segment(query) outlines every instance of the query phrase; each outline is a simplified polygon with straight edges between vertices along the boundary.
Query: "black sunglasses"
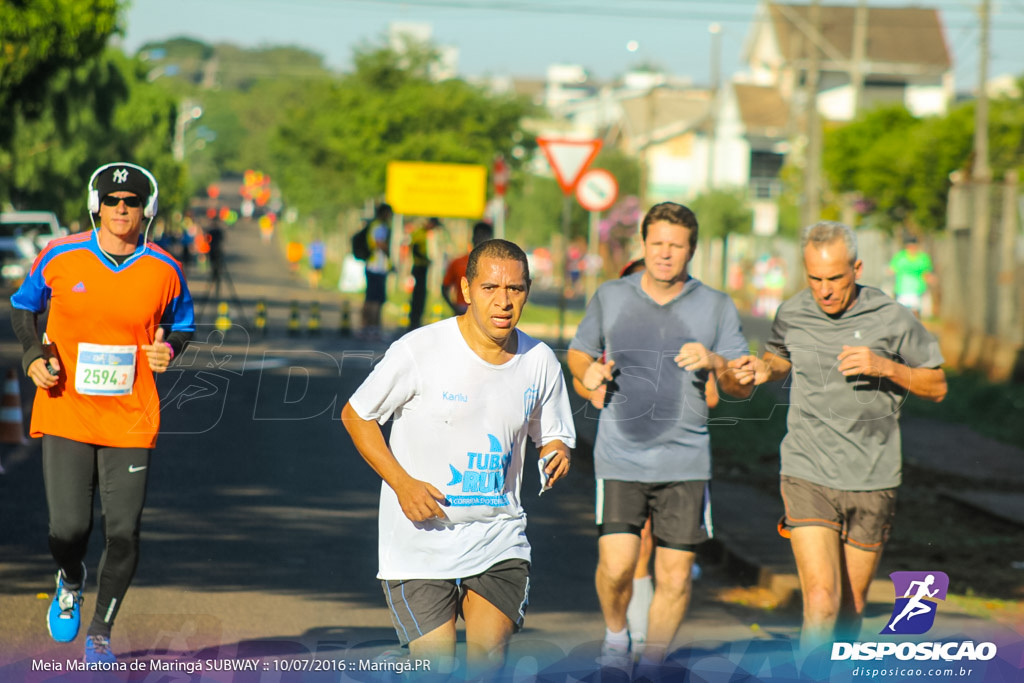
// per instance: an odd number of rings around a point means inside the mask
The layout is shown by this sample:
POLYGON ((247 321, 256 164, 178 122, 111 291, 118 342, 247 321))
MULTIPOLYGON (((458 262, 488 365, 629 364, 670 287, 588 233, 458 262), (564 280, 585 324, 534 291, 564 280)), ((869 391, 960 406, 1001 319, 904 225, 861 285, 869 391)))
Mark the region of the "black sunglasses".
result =
POLYGON ((112 195, 107 195, 101 200, 103 205, 110 207, 116 207, 123 201, 126 207, 131 208, 138 208, 142 206, 143 202, 142 198, 136 196, 120 197, 116 197, 112 195))

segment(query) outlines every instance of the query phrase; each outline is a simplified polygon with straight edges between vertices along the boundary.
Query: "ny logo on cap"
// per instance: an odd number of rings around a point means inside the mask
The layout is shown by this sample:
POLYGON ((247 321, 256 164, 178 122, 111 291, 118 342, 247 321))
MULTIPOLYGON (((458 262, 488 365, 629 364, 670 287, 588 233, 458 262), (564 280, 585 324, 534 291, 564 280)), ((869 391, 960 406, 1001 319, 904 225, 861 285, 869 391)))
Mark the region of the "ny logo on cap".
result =
POLYGON ((128 169, 118 169, 113 172, 113 180, 118 183, 123 183, 127 181, 128 175, 128 169))

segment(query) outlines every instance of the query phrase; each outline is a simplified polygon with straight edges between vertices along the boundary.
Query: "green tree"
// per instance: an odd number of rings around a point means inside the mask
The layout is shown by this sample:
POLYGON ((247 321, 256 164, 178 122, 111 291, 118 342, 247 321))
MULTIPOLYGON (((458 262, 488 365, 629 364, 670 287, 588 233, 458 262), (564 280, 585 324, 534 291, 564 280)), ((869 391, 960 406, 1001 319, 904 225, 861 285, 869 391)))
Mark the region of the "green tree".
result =
POLYGON ((211 78, 215 78, 217 88, 245 92, 268 81, 281 82, 289 81, 298 83, 325 78, 329 74, 320 55, 298 47, 267 47, 256 49, 246 49, 226 44, 218 44, 214 50, 215 69, 210 68, 211 78))
POLYGON ((510 153, 523 116, 529 111, 529 105, 517 98, 492 95, 458 78, 435 83, 429 76, 434 53, 425 46, 400 53, 389 48, 363 48, 354 54, 355 72, 335 81, 311 82, 302 98, 283 103, 279 123, 270 136, 269 157, 274 176, 289 204, 329 221, 345 207, 361 206, 366 198, 383 196, 387 162, 394 160, 483 164, 489 167, 496 153, 503 153, 514 168, 517 163, 510 153))
POLYGON ((95 168, 104 163, 121 160, 138 162, 152 170, 161 183, 161 205, 167 210, 183 202, 182 169, 171 159, 170 148, 175 111, 174 101, 161 90, 146 82, 144 65, 116 50, 109 50, 73 68, 62 69, 48 81, 36 115, 29 117, 19 112, 14 122, 19 132, 7 148, 0 149, 0 177, 4 180, 6 196, 17 208, 54 210, 65 223, 89 220, 84 208, 87 180, 95 168))
MULTIPOLYGON (((561 232, 564 195, 556 180, 553 178, 524 173, 520 181, 512 184, 507 196, 508 217, 506 225, 506 234, 509 239, 515 241, 525 248, 549 245, 552 235, 561 232)), ((583 211, 573 199, 574 207, 573 216, 574 234, 583 229, 583 211)))
POLYGON ((876 109, 855 123, 832 130, 826 131, 823 164, 833 192, 854 193, 868 199, 885 223, 901 222, 912 213, 913 207, 908 194, 912 161, 908 153, 908 141, 922 123, 901 106, 876 109))
POLYGON ((798 168, 797 164, 787 161, 780 170, 779 178, 782 189, 777 200, 779 209, 778 228, 778 235, 795 239, 800 233, 802 227, 801 204, 801 189, 803 185, 803 176, 802 169, 798 168))
POLYGON ((214 47, 200 41, 186 37, 179 37, 168 40, 144 44, 135 55, 145 61, 150 67, 146 77, 150 80, 162 79, 161 83, 167 86, 181 96, 188 95, 202 83, 206 65, 215 53, 214 47))
POLYGON ((909 165, 902 170, 905 174, 906 200, 901 213, 892 215, 894 225, 905 224, 926 230, 942 229, 946 222, 947 197, 951 182, 949 177, 952 172, 964 166, 970 157, 973 146, 974 104, 966 107, 958 107, 945 116, 923 119, 910 131, 906 144, 909 165))
POLYGON ((688 204, 698 218, 700 237, 705 238, 718 238, 733 234, 748 234, 752 228, 753 214, 747 199, 747 192, 745 188, 713 190, 698 196, 688 204))
MULTIPOLYGON (((874 110, 854 122, 827 132, 825 138, 824 167, 833 190, 858 196, 870 212, 868 218, 878 226, 893 229, 903 225, 927 231, 940 229, 945 225, 950 173, 960 169, 969 170, 972 163, 975 103, 969 102, 956 107, 944 116, 917 118, 901 107, 874 110)), ((990 163, 995 179, 1000 179, 1007 170, 1022 167, 1024 160, 1024 99, 1018 96, 992 100, 989 119, 990 163)))
MULTIPOLYGON (((53 97, 72 81, 68 76, 69 71, 78 69, 103 50, 107 40, 115 31, 120 3, 115 0, 40 0, 33 2, 0 2, 0 203, 17 201, 18 187, 14 177, 33 165, 24 166, 15 156, 15 141, 24 148, 20 127, 32 121, 56 131, 74 128, 80 113, 73 107, 65 106, 74 96, 55 102, 53 97)), ((53 145, 57 140, 34 140, 30 150, 36 152, 53 145)))
POLYGON ((337 76, 324 66, 321 55, 296 47, 267 47, 247 49, 226 43, 211 45, 189 38, 182 37, 145 44, 136 54, 149 66, 148 78, 161 86, 182 105, 201 106, 202 117, 185 128, 185 152, 189 175, 189 189, 192 194, 202 193, 206 185, 221 177, 240 174, 249 169, 267 170, 271 169, 270 138, 289 109, 281 103, 303 102, 313 84, 336 80, 337 76))
MULTIPOLYGON (((9 131, 11 116, 16 109, 27 118, 39 113, 45 100, 49 82, 63 70, 77 65, 102 51, 110 35, 115 32, 120 3, 116 0, 36 0, 32 2, 0 2, 0 115, 0 131, 9 131)), ((0 146, 6 140, 0 136, 0 146)))
POLYGON ((1007 171, 1013 169, 1019 172, 1024 169, 1024 75, 1017 79, 1016 95, 1009 95, 999 98, 992 102, 991 111, 990 145, 991 155, 990 162, 997 178, 1002 178, 1007 171))
POLYGON ((610 172, 616 179, 618 186, 618 197, 621 198, 626 196, 638 194, 640 184, 641 166, 638 158, 627 154, 620 149, 604 147, 595 159, 591 167, 604 169, 610 172))

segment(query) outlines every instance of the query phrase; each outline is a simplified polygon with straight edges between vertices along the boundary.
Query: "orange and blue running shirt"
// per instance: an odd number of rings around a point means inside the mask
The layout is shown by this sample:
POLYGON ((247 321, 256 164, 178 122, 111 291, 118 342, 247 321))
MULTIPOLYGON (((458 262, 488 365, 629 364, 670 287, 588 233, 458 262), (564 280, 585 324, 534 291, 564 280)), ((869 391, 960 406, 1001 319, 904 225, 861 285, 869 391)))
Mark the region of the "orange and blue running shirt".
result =
POLYGON ((172 256, 152 243, 143 244, 119 266, 100 251, 95 231, 53 240, 35 260, 31 272, 11 300, 14 307, 40 314, 49 309, 46 333, 61 364, 60 382, 51 390, 37 389, 31 420, 31 436, 54 435, 93 445, 129 448, 154 448, 159 429, 160 407, 154 375, 140 346, 152 343, 159 324, 173 331, 190 332, 195 330, 192 299, 179 264, 172 256), (134 379, 130 392, 122 395, 83 395, 75 386, 81 344, 135 347, 134 379))

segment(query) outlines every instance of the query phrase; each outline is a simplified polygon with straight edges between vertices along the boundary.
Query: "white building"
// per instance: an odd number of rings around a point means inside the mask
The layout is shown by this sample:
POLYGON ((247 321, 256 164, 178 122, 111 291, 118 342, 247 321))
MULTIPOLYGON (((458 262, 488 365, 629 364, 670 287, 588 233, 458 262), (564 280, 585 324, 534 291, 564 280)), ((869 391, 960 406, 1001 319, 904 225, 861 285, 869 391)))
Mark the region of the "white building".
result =
POLYGON ((853 121, 859 111, 887 104, 901 104, 917 116, 944 114, 954 97, 953 65, 938 10, 918 7, 886 8, 820 5, 818 30, 812 23, 809 6, 762 2, 744 53, 749 73, 736 77, 719 92, 715 105, 715 128, 705 146, 714 146, 710 183, 700 189, 747 187, 755 209, 766 209, 780 191, 779 172, 792 147, 805 139, 806 82, 816 49, 819 74, 815 105, 821 118, 835 122, 853 121))
POLYGON ((831 121, 851 121, 859 109, 869 109, 880 104, 902 103, 915 115, 943 114, 954 97, 954 79, 951 56, 938 10, 921 7, 890 7, 820 6, 818 27, 813 26, 810 6, 767 2, 761 2, 746 51, 746 58, 754 83, 777 87, 785 101, 793 102, 799 99, 807 72, 815 55, 818 61, 819 79, 817 102, 820 114, 831 121))

